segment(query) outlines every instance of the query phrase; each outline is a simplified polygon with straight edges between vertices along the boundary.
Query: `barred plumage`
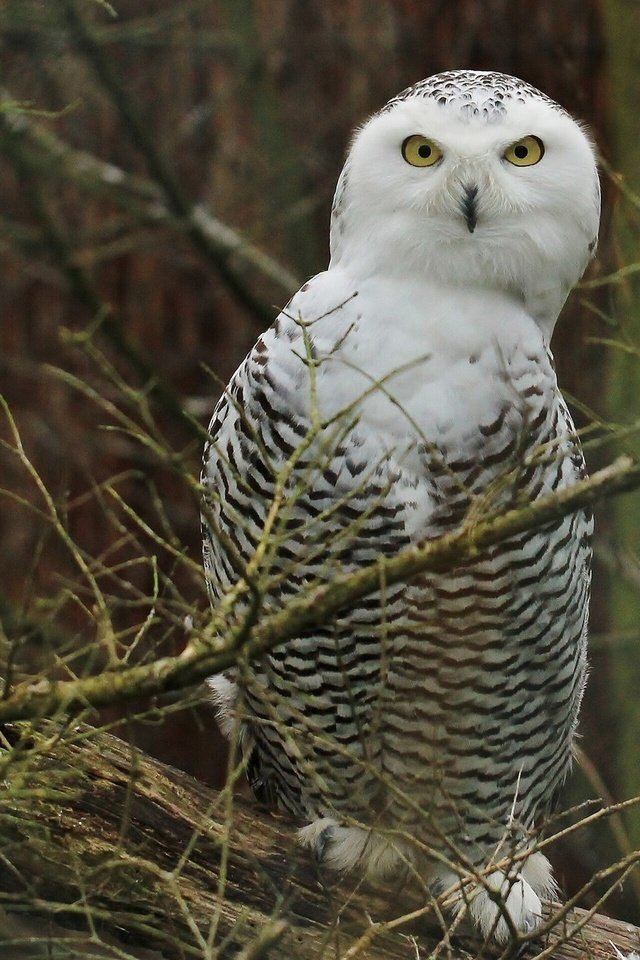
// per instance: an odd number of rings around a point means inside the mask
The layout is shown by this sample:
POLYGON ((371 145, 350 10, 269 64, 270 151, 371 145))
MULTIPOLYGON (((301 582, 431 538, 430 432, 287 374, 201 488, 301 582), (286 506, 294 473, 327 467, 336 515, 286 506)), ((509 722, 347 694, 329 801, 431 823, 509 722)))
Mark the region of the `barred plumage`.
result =
MULTIPOLYGON (((396 98, 357 135, 340 183, 332 228, 332 260, 329 270, 305 284, 237 371, 215 410, 203 469, 205 567, 214 605, 242 575, 269 525, 269 537, 252 577, 263 592, 261 610, 282 607, 290 596, 331 579, 336 569, 353 569, 482 517, 572 484, 585 470, 570 416, 558 390, 548 342, 558 308, 587 261, 597 224, 597 177, 589 144, 572 120, 550 100, 513 78, 479 74, 477 98, 499 98, 500 113, 467 110, 473 75, 464 74, 463 109, 456 99, 430 101, 429 84, 396 98), (568 135, 574 169, 591 175, 589 199, 546 202, 531 187, 505 201, 505 171, 491 167, 486 143, 478 141, 473 165, 460 149, 461 137, 476 126, 501 148, 535 130, 552 154, 568 135), (443 154, 439 174, 402 190, 408 176, 399 149, 405 137, 435 134, 443 154), (479 186, 473 226, 459 192, 472 174, 479 186), (500 126, 514 109, 517 117, 507 134, 500 126)), ((321 628, 279 647, 257 664, 242 664, 231 679, 211 680, 228 725, 235 715, 241 722, 255 792, 309 824, 302 836, 332 865, 388 873, 410 859, 434 883, 532 846, 532 836, 567 771, 585 674, 591 519, 580 511, 536 532, 519 535, 445 574, 424 574, 406 585, 385 587, 321 628)), ((490 874, 516 927, 533 925, 541 896, 554 886, 545 859, 537 853, 522 864, 490 874)), ((469 909, 482 930, 505 938, 509 928, 480 887, 469 909)))

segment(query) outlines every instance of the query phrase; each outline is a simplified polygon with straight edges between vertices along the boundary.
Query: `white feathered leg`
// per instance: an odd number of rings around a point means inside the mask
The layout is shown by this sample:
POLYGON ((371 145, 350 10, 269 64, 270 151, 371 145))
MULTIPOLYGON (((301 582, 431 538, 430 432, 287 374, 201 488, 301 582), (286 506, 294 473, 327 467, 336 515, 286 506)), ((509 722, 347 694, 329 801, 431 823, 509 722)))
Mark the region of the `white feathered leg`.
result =
POLYGON ((341 825, 333 818, 319 818, 298 831, 298 840, 304 846, 312 850, 318 862, 330 869, 340 872, 347 872, 357 867, 368 879, 393 879, 406 865, 408 857, 401 844, 396 843, 370 829, 363 827, 341 825))
MULTIPOLYGON (((473 924, 483 938, 490 938, 502 944, 509 939, 513 930, 528 934, 542 922, 542 900, 557 896, 557 886, 553 878, 550 863, 542 853, 533 853, 524 861, 519 873, 494 870, 484 878, 483 882, 468 886, 455 895, 455 902, 451 903, 455 915, 465 908, 473 924)), ((318 862, 330 869, 343 873, 357 868, 370 879, 391 879, 398 876, 413 858, 410 850, 378 833, 364 827, 340 825, 336 820, 327 817, 317 819, 298 831, 298 841, 313 852, 318 862)), ((439 889, 455 888, 460 879, 452 871, 436 869, 428 881, 439 889)))
MULTIPOLYGON (((506 873, 500 870, 495 870, 483 878, 483 882, 466 888, 458 896, 458 901, 453 910, 457 913, 466 908, 471 921, 483 938, 491 938, 500 943, 506 942, 514 931, 528 934, 542 922, 542 899, 548 899, 557 895, 557 886, 553 877, 550 863, 542 853, 532 853, 524 862, 519 872, 506 873)), ((457 879, 454 874, 439 876, 439 885, 455 886, 457 879)))

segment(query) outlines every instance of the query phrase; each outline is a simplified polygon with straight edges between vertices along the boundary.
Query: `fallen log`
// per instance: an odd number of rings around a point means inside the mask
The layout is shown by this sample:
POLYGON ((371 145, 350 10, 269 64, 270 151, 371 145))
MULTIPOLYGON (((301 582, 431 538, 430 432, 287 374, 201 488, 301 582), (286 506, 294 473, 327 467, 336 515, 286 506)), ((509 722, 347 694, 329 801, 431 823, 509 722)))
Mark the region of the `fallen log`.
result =
MULTIPOLYGON (((120 739, 84 726, 69 728, 49 722, 35 727, 18 726, 5 729, 0 781, 0 955, 3 959, 97 957, 175 960, 198 958, 300 960, 414 960, 431 956, 436 949, 457 960, 478 956, 479 946, 468 936, 444 938, 442 929, 417 896, 403 889, 377 890, 323 876, 295 842, 295 824, 234 796, 231 789, 215 792, 181 772, 150 758, 120 739)), ((548 954, 557 960, 610 960, 640 948, 640 928, 573 908, 543 940, 526 946, 523 952, 548 954)))

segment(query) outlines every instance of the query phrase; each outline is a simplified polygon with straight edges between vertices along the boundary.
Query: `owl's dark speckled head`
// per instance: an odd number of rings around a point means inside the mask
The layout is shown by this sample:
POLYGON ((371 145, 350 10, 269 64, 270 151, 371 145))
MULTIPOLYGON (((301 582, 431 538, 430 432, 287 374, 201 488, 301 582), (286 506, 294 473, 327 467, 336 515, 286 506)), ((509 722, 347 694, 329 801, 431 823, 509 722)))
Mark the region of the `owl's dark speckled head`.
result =
POLYGON ((382 112, 390 110, 399 103, 410 98, 428 98, 443 107, 459 107, 460 117, 468 119, 482 118, 487 122, 496 122, 505 115, 506 105, 515 102, 524 104, 532 100, 542 101, 564 113, 563 108, 537 88, 516 77, 497 72, 462 70, 454 70, 437 74, 416 83, 395 96, 385 105, 382 112))

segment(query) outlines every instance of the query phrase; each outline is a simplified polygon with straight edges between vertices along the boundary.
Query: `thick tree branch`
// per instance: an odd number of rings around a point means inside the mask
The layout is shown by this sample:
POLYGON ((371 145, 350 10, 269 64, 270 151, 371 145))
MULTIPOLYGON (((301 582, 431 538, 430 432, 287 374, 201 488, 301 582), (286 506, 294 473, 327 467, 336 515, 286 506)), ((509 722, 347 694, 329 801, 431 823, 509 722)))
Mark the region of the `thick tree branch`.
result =
MULTIPOLYGON (((37 935, 66 937, 67 956, 92 956, 101 942, 113 947, 104 956, 149 957, 181 960, 211 956, 248 960, 268 955, 271 960, 412 960, 429 955, 457 960, 478 956, 478 944, 465 937, 442 943, 442 931, 423 894, 417 888, 375 889, 362 886, 354 876, 339 882, 334 875, 320 876, 308 855, 294 843, 295 825, 234 798, 228 790, 217 794, 182 773, 153 760, 122 741, 84 727, 62 731, 47 723, 39 730, 8 730, 13 747, 1 752, 3 784, 11 789, 2 793, 0 829, 3 869, 0 873, 0 907, 11 917, 50 919, 52 925, 37 927, 37 935), (91 951, 86 944, 88 931, 94 931, 91 951)), ((598 915, 587 921, 586 911, 573 909, 543 941, 529 944, 528 956, 543 950, 557 960, 611 960, 612 945, 626 953, 637 947, 640 930, 598 915)), ((32 949, 37 939, 28 925, 24 937, 32 949)), ((0 942, 4 957, 3 932, 6 926, 0 914, 0 942)))
POLYGON ((379 588, 382 579, 389 585, 406 581, 423 572, 448 570, 475 557, 484 550, 523 532, 543 527, 580 508, 588 508, 604 498, 640 488, 640 468, 627 457, 622 457, 613 464, 571 487, 546 496, 530 504, 484 520, 464 523, 458 530, 420 546, 407 549, 394 558, 382 558, 361 570, 336 576, 331 583, 316 588, 279 611, 263 618, 249 631, 244 620, 219 636, 222 620, 214 618, 210 629, 192 639, 180 655, 162 658, 150 663, 70 681, 40 680, 19 685, 0 702, 0 722, 76 712, 87 707, 99 707, 137 697, 184 689, 234 664, 239 657, 257 657, 290 638, 325 623, 342 609, 379 588))

